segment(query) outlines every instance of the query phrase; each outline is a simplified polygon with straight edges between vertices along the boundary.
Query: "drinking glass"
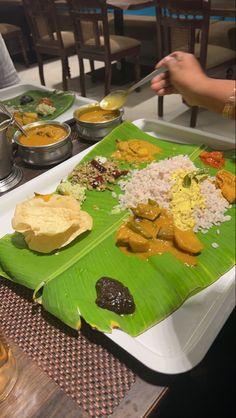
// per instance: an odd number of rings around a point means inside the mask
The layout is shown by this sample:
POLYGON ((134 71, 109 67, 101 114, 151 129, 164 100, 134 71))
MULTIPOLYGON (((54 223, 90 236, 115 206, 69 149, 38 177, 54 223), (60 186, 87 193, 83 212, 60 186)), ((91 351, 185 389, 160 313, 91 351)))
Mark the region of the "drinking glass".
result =
POLYGON ((17 379, 17 367, 15 358, 9 345, 0 329, 0 402, 5 399, 12 389, 17 379))

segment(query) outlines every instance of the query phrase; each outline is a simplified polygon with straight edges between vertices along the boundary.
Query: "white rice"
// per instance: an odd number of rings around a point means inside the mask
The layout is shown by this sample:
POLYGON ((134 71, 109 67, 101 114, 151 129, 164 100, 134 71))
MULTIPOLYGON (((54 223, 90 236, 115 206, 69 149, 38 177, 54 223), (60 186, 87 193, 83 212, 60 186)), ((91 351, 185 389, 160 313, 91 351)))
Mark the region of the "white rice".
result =
POLYGON ((202 209, 198 208, 195 209, 194 213, 196 224, 194 229, 195 231, 203 229, 208 229, 214 225, 218 225, 222 222, 228 221, 232 218, 228 215, 224 215, 226 211, 230 206, 228 202, 222 195, 220 189, 217 189, 214 183, 214 178, 208 178, 202 182, 200 186, 201 188, 201 192, 204 196, 205 202, 206 207, 202 209))
POLYGON ((137 206, 138 203, 146 203, 149 198, 158 202, 161 207, 168 209, 171 198, 170 192, 173 182, 171 179, 171 173, 181 168, 191 171, 197 169, 189 158, 189 157, 180 155, 182 156, 177 156, 157 162, 152 163, 142 170, 137 170, 133 171, 131 178, 128 182, 120 182, 121 189, 125 192, 124 195, 119 195, 119 205, 121 209, 124 209, 137 206))
MULTIPOLYGON (((135 207, 140 203, 145 203, 150 199, 156 201, 163 208, 169 209, 171 200, 171 189, 174 180, 171 179, 172 173, 180 169, 185 169, 189 171, 195 171, 197 168, 187 156, 180 155, 167 159, 158 162, 154 162, 150 164, 142 170, 134 170, 128 180, 119 182, 120 188, 125 193, 119 196, 119 205, 115 208, 124 209, 135 207)), ((216 188, 213 178, 208 178, 201 183, 201 191, 204 196, 206 208, 202 209, 198 208, 194 210, 195 223, 194 231, 201 230, 204 234, 212 225, 219 225, 221 222, 228 221, 232 218, 224 213, 231 206, 222 195, 220 190, 216 188)))

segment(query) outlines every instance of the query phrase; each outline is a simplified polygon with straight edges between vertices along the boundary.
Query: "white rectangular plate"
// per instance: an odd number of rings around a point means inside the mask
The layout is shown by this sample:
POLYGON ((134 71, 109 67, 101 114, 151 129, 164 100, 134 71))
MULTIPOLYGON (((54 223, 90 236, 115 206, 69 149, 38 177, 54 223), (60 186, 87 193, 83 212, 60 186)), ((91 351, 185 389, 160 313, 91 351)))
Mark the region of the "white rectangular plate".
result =
MULTIPOLYGON (((213 284, 196 295, 188 299, 182 306, 166 319, 134 339, 119 329, 105 335, 146 366, 157 372, 172 374, 181 373, 191 369, 202 360, 233 309, 235 302, 235 293, 234 289, 235 281, 234 269, 232 269, 213 284)), ((59 183, 88 152, 90 148, 55 167, 27 183, 8 193, 0 198, 0 222, 1 228, 0 237, 12 231, 11 222, 16 204, 35 193, 51 193, 59 183)), ((175 127, 175 136, 173 136, 172 125, 155 122, 155 135, 168 138, 169 130, 173 141, 179 138, 183 138, 186 133, 185 128, 175 127)))
MULTIPOLYGON (((11 86, 0 90, 0 100, 3 101, 13 98, 25 93, 27 91, 31 90, 35 90, 54 91, 54 89, 46 87, 41 85, 23 84, 16 84, 18 85, 11 86)), ((60 122, 65 122, 71 120, 73 117, 73 113, 78 107, 94 102, 94 101, 85 97, 80 97, 82 96, 75 95, 75 100, 72 106, 67 110, 56 118, 54 119, 60 122)))

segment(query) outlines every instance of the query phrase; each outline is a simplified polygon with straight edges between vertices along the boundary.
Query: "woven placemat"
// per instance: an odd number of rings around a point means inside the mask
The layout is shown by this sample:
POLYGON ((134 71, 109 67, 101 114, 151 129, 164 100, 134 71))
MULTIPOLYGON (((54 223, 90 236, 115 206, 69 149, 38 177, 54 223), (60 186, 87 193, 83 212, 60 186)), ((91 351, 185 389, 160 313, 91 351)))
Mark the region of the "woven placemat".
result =
POLYGON ((110 415, 135 382, 135 374, 106 348, 103 343, 100 344, 98 340, 107 340, 103 335, 90 329, 87 325, 83 324, 81 331, 77 332, 69 328, 43 310, 40 305, 35 305, 32 301, 32 292, 26 288, 0 278, 0 319, 1 327, 7 336, 13 341, 51 377, 60 387, 68 395, 85 411, 92 417, 104 418, 110 415))

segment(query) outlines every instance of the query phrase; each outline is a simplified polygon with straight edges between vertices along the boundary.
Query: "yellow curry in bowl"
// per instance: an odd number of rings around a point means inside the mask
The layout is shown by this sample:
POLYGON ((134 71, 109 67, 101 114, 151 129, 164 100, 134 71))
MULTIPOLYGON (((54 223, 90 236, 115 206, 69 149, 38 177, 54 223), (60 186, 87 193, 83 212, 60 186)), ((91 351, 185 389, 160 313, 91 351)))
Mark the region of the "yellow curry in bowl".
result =
POLYGON ((88 123, 99 123, 108 122, 120 116, 120 112, 116 110, 117 111, 105 110, 101 109, 98 105, 94 105, 92 106, 86 106, 86 108, 83 107, 75 111, 75 116, 78 121, 88 123))
POLYGON ((114 111, 105 110, 98 108, 100 109, 96 109, 88 111, 84 113, 79 116, 79 120, 82 121, 86 122, 93 123, 105 122, 113 119, 119 115, 118 113, 114 111))
POLYGON ((27 129, 26 128, 27 136, 21 134, 18 139, 19 143, 25 146, 32 147, 44 146, 56 143, 64 139, 68 134, 67 130, 63 126, 51 124, 46 124, 42 125, 35 126, 27 129))

